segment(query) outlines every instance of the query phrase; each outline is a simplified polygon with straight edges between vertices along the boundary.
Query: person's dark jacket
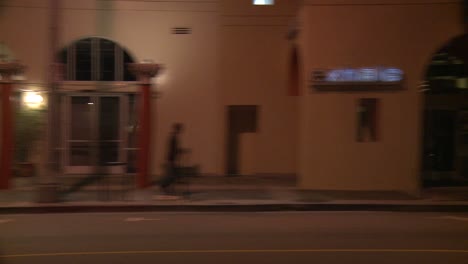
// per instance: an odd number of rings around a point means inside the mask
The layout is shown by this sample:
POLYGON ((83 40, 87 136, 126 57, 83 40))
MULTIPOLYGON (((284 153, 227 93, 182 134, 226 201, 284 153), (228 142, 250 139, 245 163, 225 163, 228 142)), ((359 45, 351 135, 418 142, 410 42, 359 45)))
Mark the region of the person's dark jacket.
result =
POLYGON ((170 138, 169 143, 167 157, 167 161, 172 164, 176 162, 178 157, 180 153, 179 142, 178 135, 177 133, 173 133, 170 138))

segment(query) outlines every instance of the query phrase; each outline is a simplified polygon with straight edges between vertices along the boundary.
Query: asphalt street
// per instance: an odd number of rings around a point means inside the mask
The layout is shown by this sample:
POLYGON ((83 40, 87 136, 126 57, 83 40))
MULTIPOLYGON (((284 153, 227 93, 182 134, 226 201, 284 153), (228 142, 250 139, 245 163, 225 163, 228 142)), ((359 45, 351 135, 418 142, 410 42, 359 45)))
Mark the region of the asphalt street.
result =
POLYGON ((65 263, 69 264, 78 263, 219 263, 372 263, 448 263, 468 264, 468 214, 442 213, 353 212, 287 212, 259 213, 121 213, 0 215, 0 264, 30 263, 41 264, 65 263))

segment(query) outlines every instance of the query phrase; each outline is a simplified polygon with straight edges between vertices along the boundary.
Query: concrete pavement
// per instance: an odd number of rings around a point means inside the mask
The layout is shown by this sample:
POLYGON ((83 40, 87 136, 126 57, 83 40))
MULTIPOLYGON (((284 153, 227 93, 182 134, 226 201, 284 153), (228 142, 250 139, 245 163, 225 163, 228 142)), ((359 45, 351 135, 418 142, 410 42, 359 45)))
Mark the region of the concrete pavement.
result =
POLYGON ((163 195, 156 186, 143 191, 118 185, 119 180, 107 185, 98 184, 87 186, 82 190, 62 196, 60 201, 55 203, 38 203, 38 185, 31 179, 17 179, 13 190, 0 191, 0 213, 93 212, 178 211, 279 211, 283 210, 298 211, 316 210, 330 211, 437 211, 468 212, 468 187, 456 187, 423 189, 421 193, 413 195, 395 191, 338 191, 298 190, 295 186, 295 179, 291 177, 266 175, 264 176, 241 176, 235 177, 211 176, 190 178, 190 185, 175 186, 177 195, 163 195))

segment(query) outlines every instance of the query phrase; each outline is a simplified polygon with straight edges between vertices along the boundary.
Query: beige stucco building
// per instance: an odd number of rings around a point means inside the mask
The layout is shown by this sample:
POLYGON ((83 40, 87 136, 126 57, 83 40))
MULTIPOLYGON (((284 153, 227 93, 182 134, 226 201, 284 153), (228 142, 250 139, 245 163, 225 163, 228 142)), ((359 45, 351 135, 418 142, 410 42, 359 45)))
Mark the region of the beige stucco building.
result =
MULTIPOLYGON (((92 47, 109 40, 128 53, 134 62, 151 60, 162 65, 164 69, 153 81, 152 116, 151 173, 156 175, 161 173, 168 134, 174 122, 183 122, 186 127, 182 140, 184 146, 191 149, 190 162, 199 165, 202 174, 273 174, 298 176, 298 188, 312 189, 367 190, 399 190, 416 193, 421 186, 421 160, 423 103, 424 95, 420 88, 433 54, 452 38, 465 32, 461 17, 462 1, 444 0, 436 1, 372 0, 350 1, 328 0, 276 0, 274 5, 256 6, 251 0, 175 1, 144 1, 132 0, 110 1, 88 0, 78 1, 62 0, 57 53, 67 49, 69 62, 80 52, 73 44, 85 39, 103 39, 90 42, 92 47), (389 67, 401 70, 404 76, 400 89, 376 91, 369 89, 360 91, 320 91, 312 84, 312 73, 318 69, 372 68, 389 67), (356 136, 359 124, 357 113, 360 99, 375 99, 373 129, 378 129, 378 137, 362 143, 356 136)), ((0 40, 27 68, 24 82, 16 85, 17 89, 46 91, 50 50, 50 11, 47 1, 19 0, 0 1, 0 40)), ((115 160, 128 162, 132 148, 127 130, 131 129, 131 95, 138 91, 136 82, 122 79, 112 82, 100 82, 99 72, 88 80, 78 80, 66 72, 60 87, 62 98, 87 97, 91 102, 101 102, 101 97, 115 96, 119 97, 115 145, 115 160)), ((64 172, 75 174, 81 171, 73 169, 73 155, 89 155, 82 149, 85 144, 69 135, 79 127, 73 126, 73 112, 82 113, 84 104, 74 109, 74 99, 64 99, 61 111, 61 162, 64 172)), ((80 157, 75 167, 86 167, 86 160, 80 157)), ((98 59, 93 69, 103 69, 105 63, 98 59)), ((89 121, 90 127, 98 127, 99 121, 89 121)), ((91 53, 102 54, 99 48, 91 48, 91 53)), ((78 71, 72 66, 65 66, 67 71, 78 71)), ((89 114, 101 115, 96 111, 89 114)))
POLYGON ((303 95, 300 99, 300 164, 298 170, 302 186, 330 189, 395 189, 414 191, 419 188, 421 179, 421 159, 423 95, 420 90, 428 66, 434 53, 453 37, 464 33, 460 17, 461 4, 453 1, 441 1, 435 4, 428 1, 416 1, 410 4, 405 1, 371 1, 360 1, 361 4, 346 4, 342 1, 304 1, 300 14, 302 28, 298 43, 301 51, 304 64, 303 72, 307 75, 315 68, 326 68, 388 66, 400 68, 405 73, 404 90, 392 92, 320 93, 311 90, 306 77, 303 81, 303 95), (380 138, 375 142, 363 143, 355 141, 356 107, 358 98, 376 98, 380 100, 380 117, 377 125, 380 131, 380 138))

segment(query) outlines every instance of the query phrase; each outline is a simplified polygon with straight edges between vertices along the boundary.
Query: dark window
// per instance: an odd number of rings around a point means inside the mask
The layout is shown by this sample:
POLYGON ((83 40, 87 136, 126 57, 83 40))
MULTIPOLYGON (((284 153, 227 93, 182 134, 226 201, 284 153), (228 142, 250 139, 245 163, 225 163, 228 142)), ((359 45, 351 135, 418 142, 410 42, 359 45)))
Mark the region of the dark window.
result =
POLYGON ((91 39, 86 39, 76 43, 76 71, 76 80, 85 81, 93 80, 92 79, 91 72, 92 72, 91 39))
POLYGON ((132 74, 128 68, 128 63, 133 63, 133 60, 127 52, 124 52, 124 66, 125 64, 124 71, 124 81, 136 81, 136 77, 132 74))
POLYGON ((364 99, 359 99, 358 103, 357 116, 357 141, 359 142, 378 141, 378 112, 379 100, 374 98, 362 98, 364 99))
POLYGON ((111 81, 116 80, 115 71, 116 62, 115 64, 116 57, 115 54, 115 45, 113 42, 106 40, 101 40, 99 43, 100 48, 99 52, 100 58, 100 80, 105 81, 111 81))
POLYGON ((428 86, 428 93, 464 93, 468 92, 468 51, 467 47, 468 39, 468 34, 464 34, 453 39, 437 52, 433 56, 426 73, 426 79, 428 86))
POLYGON ((136 79, 128 69, 127 64, 134 62, 133 58, 121 47, 112 41, 100 38, 87 38, 78 41, 63 50, 59 53, 59 58, 61 63, 65 64, 66 73, 64 75, 66 80, 91 81, 135 81, 136 79))

